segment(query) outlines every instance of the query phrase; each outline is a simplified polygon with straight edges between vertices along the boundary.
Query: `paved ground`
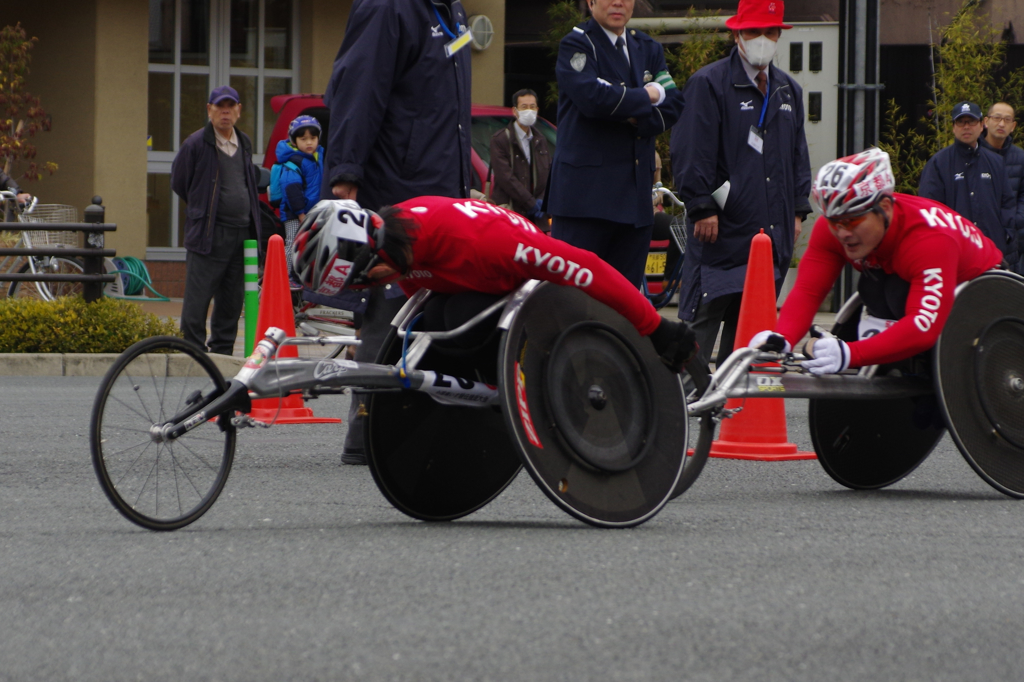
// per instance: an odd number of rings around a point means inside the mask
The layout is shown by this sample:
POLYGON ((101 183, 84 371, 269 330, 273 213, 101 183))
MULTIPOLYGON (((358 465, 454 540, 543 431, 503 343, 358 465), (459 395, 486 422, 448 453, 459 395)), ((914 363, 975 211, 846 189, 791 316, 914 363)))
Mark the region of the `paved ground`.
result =
MULTIPOLYGON (((947 440, 912 476, 884 492, 856 493, 835 485, 814 461, 770 464, 713 459, 693 488, 649 523, 627 532, 590 529, 557 510, 523 474, 497 501, 468 518, 448 524, 425 524, 405 517, 385 503, 365 468, 337 466, 344 425, 279 427, 242 433, 234 471, 220 500, 204 518, 185 530, 163 535, 137 529, 115 512, 100 491, 90 466, 87 439, 95 378, 0 376, 0 680, 688 680, 815 681, 828 680, 1014 680, 1024 672, 1024 522, 1024 507, 990 490, 965 464, 947 440)), ((809 448, 802 403, 789 403, 790 439, 809 448)), ((347 398, 332 395, 316 404, 318 415, 345 416, 347 398)))

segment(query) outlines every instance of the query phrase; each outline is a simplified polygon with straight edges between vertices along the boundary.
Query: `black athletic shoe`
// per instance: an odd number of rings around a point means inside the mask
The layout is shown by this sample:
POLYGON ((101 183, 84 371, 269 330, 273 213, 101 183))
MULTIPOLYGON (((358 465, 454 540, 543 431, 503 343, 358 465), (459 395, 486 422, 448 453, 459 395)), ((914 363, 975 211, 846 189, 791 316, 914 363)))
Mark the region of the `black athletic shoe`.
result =
POLYGON ((341 460, 342 464, 353 465, 366 465, 367 461, 366 454, 361 450, 355 450, 343 449, 341 456, 341 460))

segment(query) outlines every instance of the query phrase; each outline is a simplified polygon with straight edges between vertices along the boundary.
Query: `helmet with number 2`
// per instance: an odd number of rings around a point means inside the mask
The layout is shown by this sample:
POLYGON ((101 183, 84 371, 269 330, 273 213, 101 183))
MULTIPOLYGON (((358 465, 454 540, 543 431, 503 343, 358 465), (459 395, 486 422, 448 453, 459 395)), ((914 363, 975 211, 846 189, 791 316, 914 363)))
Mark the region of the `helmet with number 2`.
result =
POLYGON ((819 171, 811 193, 811 201, 815 208, 828 219, 847 215, 865 213, 873 209, 882 197, 892 197, 895 186, 889 155, 878 148, 871 148, 855 155, 844 157, 823 166, 819 171))
POLYGON ((294 275, 306 289, 328 296, 338 294, 343 288, 357 288, 365 277, 365 273, 375 254, 373 236, 383 229, 383 221, 376 213, 362 208, 352 200, 322 200, 311 210, 297 232, 292 245, 292 269, 294 275))

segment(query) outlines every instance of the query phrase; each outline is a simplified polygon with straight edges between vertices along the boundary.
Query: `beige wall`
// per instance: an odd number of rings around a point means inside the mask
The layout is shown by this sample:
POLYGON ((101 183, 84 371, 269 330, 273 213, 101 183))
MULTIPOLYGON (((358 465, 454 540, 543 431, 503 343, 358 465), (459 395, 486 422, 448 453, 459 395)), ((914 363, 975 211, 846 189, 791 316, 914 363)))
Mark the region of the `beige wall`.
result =
POLYGON ((146 186, 147 95, 148 81, 148 4, 131 0, 96 0, 95 111, 94 149, 92 191, 103 198, 106 209, 106 221, 118 224, 117 232, 108 235, 107 247, 116 249, 119 255, 143 258, 147 241, 146 186))
POLYGON ((118 223, 118 232, 107 234, 107 244, 121 255, 144 256, 146 233, 146 165, 148 4, 132 0, 88 0, 76 2, 26 3, 19 8, 19 19, 30 35, 38 37, 27 87, 41 99, 42 106, 52 117, 52 131, 36 135, 39 161, 55 161, 59 167, 57 173, 38 182, 22 183, 40 198, 41 203, 71 204, 81 212, 96 194, 103 197, 108 222, 118 223), (53 21, 54 12, 59 13, 61 21, 53 21))
MULTIPOLYGON (((77 2, 63 2, 59 8, 61 21, 54 21, 55 8, 48 3, 38 2, 23 3, 18 10, 18 18, 30 36, 40 38, 32 51, 31 69, 26 88, 41 99, 41 105, 52 118, 52 131, 37 134, 33 140, 38 149, 37 162, 52 161, 59 165, 58 172, 37 182, 18 181, 29 191, 39 196, 42 203, 68 204, 76 206, 80 214, 93 196, 94 123, 95 117, 95 53, 96 15, 95 0, 77 2)), ((145 95, 143 91, 141 109, 145 119, 145 95)))
POLYGON ((505 0, 462 0, 467 16, 482 14, 490 18, 494 28, 494 36, 490 47, 483 51, 474 51, 472 57, 472 103, 504 105, 504 93, 505 0))
POLYGON ((319 94, 324 92, 330 77, 334 60, 343 39, 348 15, 352 4, 352 0, 301 0, 300 9, 301 60, 300 65, 300 88, 302 92, 319 94))

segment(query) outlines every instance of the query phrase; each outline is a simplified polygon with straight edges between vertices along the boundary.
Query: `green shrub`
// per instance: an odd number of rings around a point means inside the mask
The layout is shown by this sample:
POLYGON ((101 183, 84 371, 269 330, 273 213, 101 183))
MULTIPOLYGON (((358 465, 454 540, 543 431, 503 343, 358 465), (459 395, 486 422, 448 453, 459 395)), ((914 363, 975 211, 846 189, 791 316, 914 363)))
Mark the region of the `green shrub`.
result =
POLYGON ((145 312, 136 304, 128 301, 107 298, 88 304, 79 296, 62 298, 51 302, 29 299, 0 299, 0 353, 120 353, 134 343, 149 336, 160 335, 181 336, 174 320, 163 320, 154 314, 145 312))

